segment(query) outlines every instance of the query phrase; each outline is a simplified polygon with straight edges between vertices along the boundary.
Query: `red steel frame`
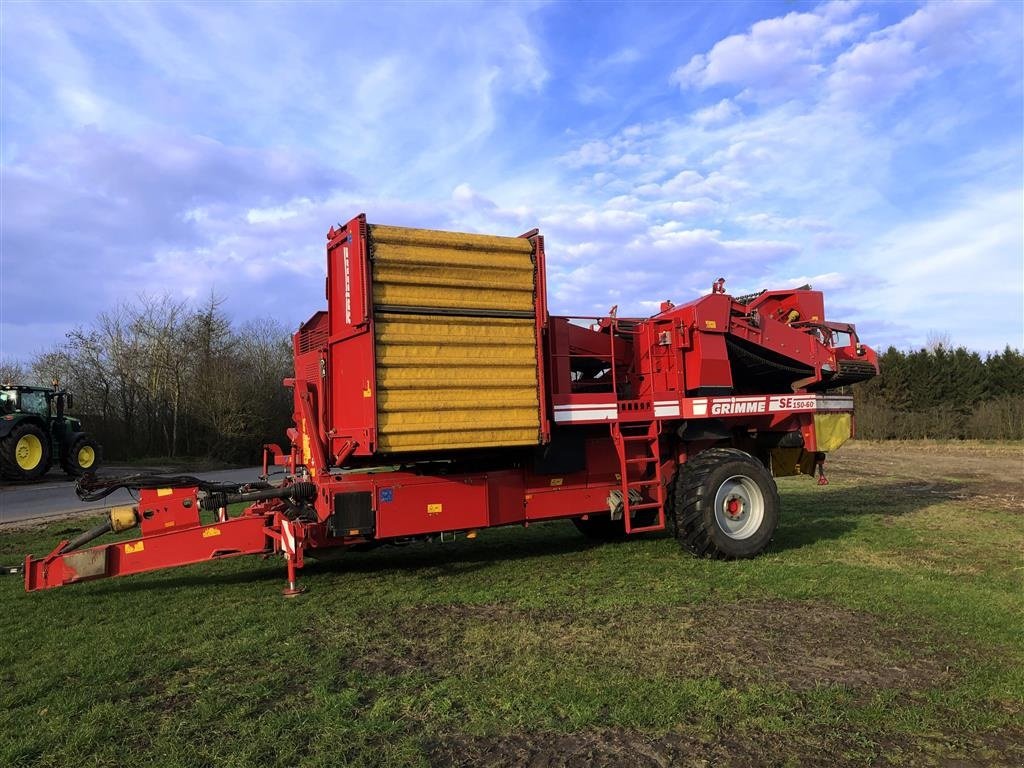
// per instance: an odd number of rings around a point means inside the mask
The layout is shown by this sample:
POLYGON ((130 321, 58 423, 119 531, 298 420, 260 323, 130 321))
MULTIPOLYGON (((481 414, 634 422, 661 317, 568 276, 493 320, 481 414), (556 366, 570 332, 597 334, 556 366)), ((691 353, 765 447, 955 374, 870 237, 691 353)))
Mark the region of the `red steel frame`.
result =
POLYGON ((712 294, 677 308, 667 302, 653 318, 594 318, 590 326, 547 314, 543 238, 534 230, 523 234, 534 245, 541 445, 554 440, 555 433, 575 435, 583 461, 567 472, 537 470, 523 451, 491 457, 490 470, 457 471, 462 455, 419 457, 427 462, 402 471, 362 471, 376 455, 376 375, 366 218, 362 215, 327 234, 327 312, 317 312, 295 335, 295 376, 285 382, 295 390, 294 426, 288 433, 292 446, 287 455, 273 445, 265 451, 264 472, 272 465, 288 467, 289 481, 307 476, 316 484, 315 519, 296 519, 283 499, 260 501, 231 519, 222 512, 206 524, 200 520, 198 489, 143 490, 135 513, 142 537, 65 553, 63 541, 47 557, 25 559, 25 588, 31 591, 95 578, 124 575, 247 554, 284 557, 288 570, 288 594, 296 594, 296 571, 303 566, 305 550, 428 537, 500 526, 610 513, 618 491, 627 533, 664 529, 667 489, 678 465, 722 438, 680 440, 673 437, 688 423, 713 422, 751 442, 761 433, 799 433, 803 450, 820 458, 814 425, 815 414, 853 411, 852 397, 811 391, 826 375, 851 359, 878 368, 874 352, 860 344, 852 326, 825 323, 821 293, 807 290, 767 292, 744 303, 735 302, 717 282, 712 294), (726 334, 811 371, 788 392, 734 392, 726 334), (367 499, 372 525, 338 530, 337 499, 367 499), (597 361, 604 372, 588 384, 592 391, 574 391, 572 360, 597 361), (631 522, 632 513, 647 508, 657 513, 645 523, 631 522), (833 345, 833 332, 851 334, 848 346, 833 345), (443 474, 428 463, 440 457, 447 461, 443 474), (344 347, 344 376, 339 373, 344 347))

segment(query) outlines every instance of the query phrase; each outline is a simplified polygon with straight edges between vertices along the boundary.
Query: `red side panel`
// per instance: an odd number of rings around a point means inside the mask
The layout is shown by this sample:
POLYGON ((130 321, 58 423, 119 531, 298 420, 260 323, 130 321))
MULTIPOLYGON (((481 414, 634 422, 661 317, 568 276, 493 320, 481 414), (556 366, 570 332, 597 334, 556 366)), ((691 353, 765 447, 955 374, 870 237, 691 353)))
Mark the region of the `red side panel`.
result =
POLYGON ((354 456, 368 456, 374 453, 376 446, 376 378, 372 307, 371 302, 372 291, 365 215, 359 215, 340 229, 332 229, 328 235, 327 256, 327 293, 329 325, 329 341, 324 380, 327 404, 325 422, 330 456, 336 457, 346 450, 348 444, 355 441, 354 456))
POLYGON ((538 387, 540 418, 540 443, 550 442, 551 432, 549 393, 550 389, 547 383, 545 337, 549 328, 549 321, 546 297, 546 260, 544 248, 544 238, 534 230, 522 236, 529 238, 534 247, 535 279, 535 300, 536 342, 538 352, 538 387))

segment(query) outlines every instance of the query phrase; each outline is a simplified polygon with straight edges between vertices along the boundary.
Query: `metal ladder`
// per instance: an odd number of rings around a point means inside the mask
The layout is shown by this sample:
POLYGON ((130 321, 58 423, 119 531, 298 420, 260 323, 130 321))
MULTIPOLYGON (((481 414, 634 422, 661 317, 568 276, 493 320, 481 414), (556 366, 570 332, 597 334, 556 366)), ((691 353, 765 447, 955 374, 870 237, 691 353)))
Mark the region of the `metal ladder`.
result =
POLYGON ((661 467, 660 440, 661 425, 656 419, 641 422, 623 423, 614 420, 609 426, 619 459, 624 525, 627 534, 665 530, 665 492, 661 467), (645 509, 657 509, 656 522, 649 525, 633 526, 632 519, 634 513, 645 509), (638 474, 644 474, 646 466, 653 462, 654 472, 652 478, 631 479, 630 469, 635 467, 638 474), (655 501, 643 500, 639 503, 630 503, 630 490, 636 490, 642 498, 646 495, 655 497, 655 501), (644 448, 643 454, 629 457, 627 446, 639 445, 644 448))

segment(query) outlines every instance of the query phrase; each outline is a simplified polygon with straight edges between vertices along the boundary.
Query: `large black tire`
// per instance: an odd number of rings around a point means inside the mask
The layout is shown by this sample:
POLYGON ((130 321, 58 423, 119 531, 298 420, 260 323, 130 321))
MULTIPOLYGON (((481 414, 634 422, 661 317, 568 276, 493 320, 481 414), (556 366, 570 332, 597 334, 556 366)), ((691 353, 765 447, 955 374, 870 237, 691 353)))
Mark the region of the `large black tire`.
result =
POLYGON ((46 474, 51 464, 51 451, 50 438, 36 424, 24 423, 13 428, 9 435, 0 442, 0 467, 4 476, 16 480, 35 480, 46 474))
POLYGON ((88 472, 94 472, 100 465, 102 461, 102 448, 95 440, 85 435, 81 435, 68 444, 61 459, 61 464, 65 473, 73 477, 78 477, 88 472))
POLYGON ((622 519, 612 520, 609 514, 589 514, 587 519, 573 518, 572 522, 580 533, 585 537, 597 541, 618 541, 626 538, 625 525, 622 519))
POLYGON ((776 484, 765 466, 748 454, 732 448, 713 448, 702 452, 687 462, 679 469, 675 483, 674 534, 681 545, 694 555, 718 559, 737 559, 755 557, 769 545, 778 523, 779 515, 779 500, 776 484))

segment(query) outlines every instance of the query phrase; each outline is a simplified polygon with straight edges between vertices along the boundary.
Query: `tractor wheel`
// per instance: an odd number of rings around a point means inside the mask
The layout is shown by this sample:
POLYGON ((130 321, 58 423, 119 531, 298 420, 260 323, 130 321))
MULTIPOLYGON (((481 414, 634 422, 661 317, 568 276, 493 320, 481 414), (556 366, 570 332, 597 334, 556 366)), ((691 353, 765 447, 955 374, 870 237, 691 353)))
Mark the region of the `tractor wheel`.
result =
POLYGON ((700 453, 681 467, 676 478, 674 513, 676 537, 683 547, 697 556, 724 559, 750 558, 762 552, 770 542, 779 520, 779 502, 776 484, 765 466, 748 454, 732 448, 712 448, 700 453))
POLYGON ((590 514, 586 519, 578 518, 572 518, 573 523, 577 529, 584 537, 597 541, 618 541, 626 538, 625 527, 623 520, 612 520, 609 514, 590 514))
POLYGON ((62 458, 61 463, 66 474, 76 477, 95 470, 99 467, 102 457, 102 450, 99 444, 93 439, 84 435, 74 440, 70 445, 62 458))
POLYGON ((42 476, 49 470, 51 462, 51 449, 49 437, 37 426, 31 423, 26 423, 15 427, 7 437, 0 441, 0 463, 4 475, 17 480, 33 480, 42 476))

